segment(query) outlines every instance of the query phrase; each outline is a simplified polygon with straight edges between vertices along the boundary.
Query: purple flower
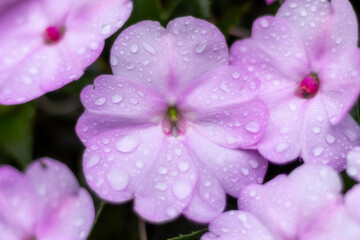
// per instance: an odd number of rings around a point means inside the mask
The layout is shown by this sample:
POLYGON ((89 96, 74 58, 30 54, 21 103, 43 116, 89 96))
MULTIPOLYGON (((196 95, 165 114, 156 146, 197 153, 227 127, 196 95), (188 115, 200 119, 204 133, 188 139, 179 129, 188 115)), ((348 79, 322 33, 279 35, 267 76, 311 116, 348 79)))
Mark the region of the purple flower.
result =
POLYGON ((26 102, 51 91, 58 89, 68 83, 81 77, 86 67, 95 61, 103 50, 104 40, 120 28, 128 18, 132 9, 132 2, 128 0, 111 0, 83 1, 63 0, 59 1, 49 0, 30 0, 26 1, 14 0, 8 0, 0 2, 0 104, 14 104, 26 102))
POLYGON ((231 64, 245 69, 259 78, 261 82, 260 98, 266 103, 269 108, 270 116, 269 125, 263 137, 258 144, 258 149, 263 156, 275 163, 286 163, 300 156, 306 162, 330 164, 335 170, 344 170, 346 153, 354 146, 359 145, 359 127, 347 113, 358 97, 360 83, 359 79, 360 63, 360 55, 357 47, 358 33, 358 27, 355 14, 348 0, 334 0, 330 2, 323 0, 287 0, 279 10, 276 17, 267 16, 257 19, 254 24, 251 38, 236 42, 231 49, 231 64))
POLYGON ((270 5, 271 4, 275 2, 277 0, 265 0, 266 4, 270 5))
POLYGON ((354 147, 347 155, 347 160, 346 171, 348 175, 359 182, 360 182, 360 147, 358 146, 356 147, 354 147))
POLYGON ((263 185, 249 185, 242 190, 238 199, 239 211, 230 211, 222 214, 212 220, 209 226, 210 232, 204 235, 201 240, 217 239, 222 240, 337 240, 355 240, 360 239, 360 209, 359 205, 360 197, 360 185, 353 187, 345 196, 341 195, 342 186, 341 179, 334 170, 326 166, 311 164, 306 164, 294 170, 289 176, 281 175, 263 185))
POLYGON ((93 86, 86 87, 80 95, 86 110, 79 120, 76 128, 79 136, 86 146, 83 163, 84 174, 89 185, 102 199, 116 203, 124 202, 135 198, 135 211, 148 221, 160 222, 172 219, 182 213, 191 219, 200 222, 207 222, 214 216, 223 211, 225 204, 225 191, 233 196, 237 196, 242 186, 247 183, 262 182, 268 163, 254 151, 236 149, 251 146, 257 142, 266 127, 268 114, 264 103, 256 98, 259 88, 258 80, 243 74, 234 67, 228 67, 228 50, 224 37, 217 28, 208 22, 190 17, 185 17, 172 20, 165 30, 158 22, 144 21, 130 27, 122 32, 112 48, 110 61, 115 75, 104 75, 97 78, 93 86))
POLYGON ((63 163, 47 158, 43 158, 30 165, 24 174, 9 166, 0 166, 0 239, 7 240, 29 240, 33 239, 42 240, 55 240, 86 239, 94 219, 94 208, 92 198, 86 190, 80 187, 74 175, 63 163))

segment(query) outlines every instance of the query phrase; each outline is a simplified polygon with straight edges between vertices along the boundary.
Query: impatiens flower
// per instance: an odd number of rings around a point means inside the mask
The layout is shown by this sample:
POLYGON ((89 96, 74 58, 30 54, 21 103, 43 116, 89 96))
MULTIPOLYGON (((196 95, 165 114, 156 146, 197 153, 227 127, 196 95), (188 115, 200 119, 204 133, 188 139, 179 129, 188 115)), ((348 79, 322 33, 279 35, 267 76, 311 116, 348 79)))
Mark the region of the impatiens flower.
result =
POLYGON ((332 0, 330 4, 327 0, 287 0, 278 11, 276 17, 267 16, 257 19, 253 26, 251 38, 236 42, 231 49, 231 64, 243 68, 260 79, 261 83, 260 97, 269 107, 270 116, 269 125, 263 137, 258 144, 258 149, 263 156, 275 163, 285 163, 295 159, 299 156, 306 162, 329 164, 338 171, 345 169, 346 154, 352 147, 359 144, 359 127, 347 113, 358 97, 360 86, 360 53, 357 47, 358 35, 358 27, 355 14, 348 0, 332 0))
POLYGON ((68 167, 60 162, 47 158, 43 158, 30 165, 24 174, 9 166, 0 165, 0 239, 5 240, 69 240, 86 239, 94 219, 94 207, 92 199, 88 192, 84 189, 80 187, 75 177, 68 167))
POLYGON ((212 220, 209 227, 210 232, 204 235, 201 240, 217 239, 222 240, 340 240, 360 240, 360 185, 355 186, 342 197, 341 193, 342 187, 340 176, 328 166, 306 164, 294 170, 289 176, 281 175, 263 185, 249 185, 241 191, 238 201, 239 211, 230 211, 222 214, 212 220))
POLYGON ((88 184, 100 197, 110 202, 119 203, 135 198, 135 211, 148 221, 160 222, 172 219, 182 213, 191 219, 200 222, 207 222, 224 209, 226 192, 235 197, 246 183, 262 182, 268 163, 254 151, 237 149, 251 146, 257 142, 266 127, 268 114, 265 104, 256 98, 260 85, 257 79, 245 76, 234 67, 228 67, 228 50, 224 37, 217 28, 208 22, 190 17, 185 17, 172 20, 165 30, 158 22, 144 21, 132 26, 121 33, 112 48, 110 61, 114 75, 104 75, 97 78, 93 86, 88 86, 82 91, 81 98, 86 110, 79 120, 77 126, 77 133, 86 146, 83 162, 84 173, 88 184))
POLYGON ((132 2, 128 0, 94 0, 90 1, 56 0, 7 0, 0 2, 0 104, 14 104, 26 102, 51 91, 58 89, 68 83, 81 77, 86 67, 95 61, 103 50, 104 40, 120 28, 128 18, 132 9, 132 2))
POLYGON ((360 147, 358 146, 354 148, 347 154, 347 160, 346 171, 349 176, 360 182, 360 147))

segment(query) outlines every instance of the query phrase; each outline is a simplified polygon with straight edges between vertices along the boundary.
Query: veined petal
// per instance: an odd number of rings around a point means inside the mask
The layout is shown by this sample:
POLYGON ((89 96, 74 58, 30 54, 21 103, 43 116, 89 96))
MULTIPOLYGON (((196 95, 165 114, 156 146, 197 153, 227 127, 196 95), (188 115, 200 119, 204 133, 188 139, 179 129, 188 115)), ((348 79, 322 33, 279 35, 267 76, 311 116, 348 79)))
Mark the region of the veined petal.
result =
POLYGON ((193 191, 197 181, 197 172, 187 148, 183 144, 181 140, 174 138, 166 138, 162 143, 162 145, 159 151, 157 151, 156 160, 148 171, 140 177, 142 178, 138 183, 135 193, 135 203, 134 207, 135 211, 148 221, 155 222, 162 222, 173 219, 181 213, 184 208, 186 208, 192 199, 193 191))
POLYGON ((266 226, 253 215, 251 213, 244 211, 228 211, 218 216, 212 220, 209 226, 209 232, 202 236, 200 240, 210 240, 214 239, 223 240, 273 240, 277 239, 267 228, 266 226))
POLYGON ((161 148, 164 138, 160 126, 154 126, 150 127, 136 127, 111 130, 103 133, 92 139, 88 143, 83 159, 83 171, 88 184, 95 193, 100 197, 111 202, 123 202, 132 199, 140 181, 145 173, 153 164, 161 148))
POLYGON ((236 150, 222 147, 198 133, 195 129, 189 128, 186 135, 187 139, 188 148, 191 147, 192 151, 196 156, 197 161, 211 169, 220 182, 227 193, 234 197, 237 197, 242 187, 251 183, 262 183, 267 167, 267 161, 256 152, 251 150, 236 150))

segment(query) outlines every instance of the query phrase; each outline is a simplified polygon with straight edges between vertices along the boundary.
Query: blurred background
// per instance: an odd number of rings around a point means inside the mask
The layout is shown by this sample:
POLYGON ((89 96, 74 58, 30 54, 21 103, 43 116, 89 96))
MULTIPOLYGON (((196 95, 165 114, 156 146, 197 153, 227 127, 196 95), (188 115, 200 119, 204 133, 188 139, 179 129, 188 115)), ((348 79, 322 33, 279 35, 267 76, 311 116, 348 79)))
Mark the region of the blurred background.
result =
MULTIPOLYGON (((281 4, 277 2, 271 5, 266 5, 264 0, 133 0, 134 8, 131 16, 123 28, 106 41, 105 48, 102 54, 97 61, 88 67, 83 77, 76 81, 58 90, 25 104, 12 106, 0 106, 0 164, 9 164, 21 170, 25 168, 32 160, 40 157, 47 156, 61 161, 68 165, 76 175, 81 184, 86 187, 81 168, 81 161, 84 147, 75 133, 75 123, 84 110, 79 99, 79 95, 84 86, 93 83, 94 78, 102 74, 111 74, 111 69, 109 63, 109 53, 115 39, 123 29, 140 21, 147 20, 159 21, 164 27, 172 19, 181 16, 192 16, 210 21, 218 27, 226 37, 229 46, 238 39, 250 36, 252 22, 258 17, 265 15, 274 15, 281 4)), ((135 240, 140 239, 139 226, 145 227, 132 210, 132 202, 119 205, 104 204, 93 195, 95 206, 100 214, 88 240, 135 240)), ((161 225, 146 224, 147 240, 177 239, 197 240, 205 230, 207 226, 193 223, 182 217, 172 222, 161 225), (179 234, 191 234, 187 237, 178 238, 179 234)), ((301 158, 297 161, 287 166, 270 166, 265 179, 269 180, 279 173, 287 173, 297 166, 301 164, 301 158)), ((360 107, 358 103, 352 109, 353 116, 359 123, 360 107)), ((358 17, 360 9, 360 0, 349 0, 353 5, 358 17)), ((236 200, 229 197, 227 209, 236 209, 236 200)), ((354 183, 343 174, 345 182, 345 189, 350 188, 354 183)))

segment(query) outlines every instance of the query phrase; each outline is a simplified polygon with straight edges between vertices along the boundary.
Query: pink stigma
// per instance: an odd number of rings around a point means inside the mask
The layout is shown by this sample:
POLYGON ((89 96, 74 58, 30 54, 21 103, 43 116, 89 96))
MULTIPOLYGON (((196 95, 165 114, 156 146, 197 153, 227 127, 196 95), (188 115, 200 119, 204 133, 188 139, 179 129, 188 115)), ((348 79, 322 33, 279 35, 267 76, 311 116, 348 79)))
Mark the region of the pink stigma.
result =
POLYGON ((299 87, 296 92, 296 95, 302 98, 312 98, 317 92, 319 88, 319 81, 315 73, 304 78, 301 82, 299 87))
POLYGON ((49 44, 55 43, 59 41, 62 38, 63 32, 61 28, 55 26, 51 26, 47 28, 46 28, 44 36, 45 38, 45 42, 49 44))

